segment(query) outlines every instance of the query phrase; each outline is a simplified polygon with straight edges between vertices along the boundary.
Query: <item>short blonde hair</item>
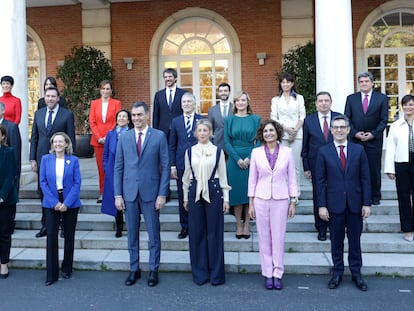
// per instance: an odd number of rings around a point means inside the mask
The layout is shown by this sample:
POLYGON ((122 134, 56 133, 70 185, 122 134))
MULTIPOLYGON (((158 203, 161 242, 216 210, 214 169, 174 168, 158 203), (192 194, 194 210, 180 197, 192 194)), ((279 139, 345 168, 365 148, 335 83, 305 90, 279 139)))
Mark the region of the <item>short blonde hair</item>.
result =
POLYGON ((73 146, 70 138, 66 133, 62 132, 57 132, 53 134, 50 140, 51 146, 50 150, 50 154, 54 154, 55 152, 54 148, 53 143, 54 138, 59 135, 64 137, 64 139, 67 145, 65 149, 65 153, 69 155, 72 155, 73 153, 73 146))

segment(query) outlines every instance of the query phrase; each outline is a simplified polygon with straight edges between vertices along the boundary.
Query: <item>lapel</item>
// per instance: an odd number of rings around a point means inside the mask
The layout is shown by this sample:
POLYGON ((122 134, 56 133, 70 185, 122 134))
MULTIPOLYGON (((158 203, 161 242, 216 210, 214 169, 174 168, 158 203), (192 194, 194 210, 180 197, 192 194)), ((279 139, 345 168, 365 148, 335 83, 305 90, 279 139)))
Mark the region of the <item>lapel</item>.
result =
MULTIPOLYGON (((371 96, 368 107, 367 114, 373 110, 375 106, 376 103, 377 95, 375 91, 372 91, 371 96)), ((361 106, 362 108, 362 103, 361 106)))
POLYGON ((47 108, 41 108, 39 111, 39 119, 41 126, 42 129, 46 130, 46 126, 45 122, 46 116, 47 108))
MULTIPOLYGON (((337 166, 337 167, 344 176, 349 165, 347 161, 345 172, 344 171, 342 167, 342 165, 338 154, 337 149, 333 141, 331 144, 330 142, 330 148, 332 155, 332 157, 336 160, 334 160, 337 166)), ((348 142, 347 158, 348 161, 349 153, 349 140, 348 142)))
POLYGON ((49 171, 51 172, 50 176, 52 177, 52 180, 49 184, 55 187, 56 188, 56 155, 54 155, 50 157, 51 160, 49 166, 49 171))
POLYGON ((148 144, 150 140, 152 130, 153 129, 148 126, 147 132, 146 135, 144 142, 143 146, 142 144, 141 157, 140 157, 141 159, 143 155, 146 147, 148 144))
POLYGON ((311 119, 313 124, 312 125, 313 127, 317 129, 318 136, 319 136, 321 140, 325 141, 325 138, 322 130, 320 124, 319 119, 319 115, 317 111, 314 115, 315 116, 311 119))
MULTIPOLYGON (((100 98, 97 103, 96 108, 97 106, 96 116, 98 116, 99 120, 103 123, 104 123, 102 117, 102 99, 100 98)), ((110 105, 108 102, 108 110, 109 110, 110 105)), ((108 113, 108 112, 107 110, 107 115, 108 113)))

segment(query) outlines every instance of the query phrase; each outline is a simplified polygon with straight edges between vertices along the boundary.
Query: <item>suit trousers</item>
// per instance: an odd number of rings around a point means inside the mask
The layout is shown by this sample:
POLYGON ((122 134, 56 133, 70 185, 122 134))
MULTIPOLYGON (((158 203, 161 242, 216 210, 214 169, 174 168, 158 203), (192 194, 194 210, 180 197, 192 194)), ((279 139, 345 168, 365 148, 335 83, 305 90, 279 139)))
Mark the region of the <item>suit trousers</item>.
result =
POLYGON ((414 215, 413 208, 414 204, 412 200, 414 195, 414 162, 412 159, 410 162, 400 163, 395 163, 396 182, 396 186, 398 198, 399 212, 400 218, 401 232, 414 232, 414 215))
POLYGON ((367 156, 370 173, 371 187, 371 197, 372 201, 377 201, 381 200, 381 166, 382 148, 371 148, 363 145, 367 156))
POLYGON ((103 166, 103 159, 104 145, 100 145, 98 146, 93 146, 94 152, 95 154, 98 171, 99 181, 99 186, 100 194, 102 194, 104 189, 104 182, 105 174, 103 166))
POLYGON ((130 261, 130 270, 135 271, 139 270, 139 235, 141 214, 143 214, 145 223, 147 229, 149 241, 149 261, 148 265, 150 271, 158 271, 160 260, 161 243, 160 238, 160 231, 159 212, 155 208, 155 201, 143 202, 138 193, 137 199, 134 201, 125 201, 126 211, 125 209, 128 239, 128 246, 130 261))
POLYGON ((188 229, 188 212, 184 209, 183 204, 183 194, 182 183, 182 179, 184 172, 184 170, 177 170, 178 179, 176 180, 177 182, 178 199, 179 203, 179 209, 180 223, 182 228, 184 229, 188 229))
POLYGON ((46 281, 56 281, 59 276, 59 271, 58 238, 59 225, 62 217, 62 224, 65 232, 64 239, 64 255, 61 268, 62 272, 70 274, 72 273, 74 251, 75 233, 79 208, 68 208, 66 212, 62 212, 56 211, 52 208, 43 208, 45 213, 46 219, 47 241, 46 263, 47 273, 46 281))
POLYGON ((336 214, 331 212, 329 213, 330 217, 329 225, 331 245, 331 252, 333 264, 332 273, 333 276, 342 276, 344 269, 344 243, 345 233, 346 231, 349 246, 348 255, 348 262, 350 271, 353 277, 358 277, 361 275, 362 259, 360 242, 360 238, 362 231, 362 217, 360 213, 351 213, 348 207, 347 207, 344 213, 336 214))
POLYGON ((316 168, 315 170, 316 158, 311 161, 310 167, 312 178, 312 183, 313 203, 313 211, 314 215, 315 227, 316 228, 318 232, 326 232, 328 227, 328 222, 327 222, 323 220, 319 217, 319 209, 317 205, 317 201, 316 180, 316 168))
POLYGON ((287 199, 281 200, 276 200, 272 199, 266 200, 254 198, 254 206, 256 218, 256 225, 257 229, 260 255, 261 263, 262 275, 267 278, 275 277, 282 278, 284 271, 284 248, 286 229, 287 224, 289 203, 287 199))
POLYGON ((225 284, 224 244, 224 220, 222 192, 218 192, 210 191, 210 203, 202 199, 194 203, 194 192, 190 188, 189 199, 189 236, 190 260, 192 269, 193 281, 197 284, 201 285, 209 281, 213 285, 225 284))
POLYGON ((14 220, 14 216, 16 212, 16 204, 8 205, 1 203, 0 206, 0 256, 1 264, 7 264, 9 261, 10 255, 11 241, 11 237, 13 228, 14 220))
POLYGON ((282 141, 282 145, 286 146, 292 149, 292 152, 294 157, 295 165, 295 169, 297 185, 298 197, 300 196, 301 191, 300 187, 301 183, 301 178, 303 170, 302 167, 302 160, 301 156, 302 146, 302 139, 295 139, 292 143, 287 140, 283 139, 282 141))

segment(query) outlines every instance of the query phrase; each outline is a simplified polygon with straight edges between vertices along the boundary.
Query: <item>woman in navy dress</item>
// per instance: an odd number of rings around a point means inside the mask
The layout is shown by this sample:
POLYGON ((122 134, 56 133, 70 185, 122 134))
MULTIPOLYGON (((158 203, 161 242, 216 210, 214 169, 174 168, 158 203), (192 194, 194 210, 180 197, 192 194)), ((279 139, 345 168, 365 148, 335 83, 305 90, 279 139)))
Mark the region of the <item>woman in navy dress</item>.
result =
POLYGON ((116 115, 116 125, 114 129, 108 132, 104 146, 103 159, 103 168, 105 173, 103 197, 102 200, 101 212, 115 217, 116 229, 115 237, 122 237, 123 223, 123 214, 122 210, 118 210, 115 208, 114 189, 114 166, 118 137, 125 131, 133 127, 130 112, 124 109, 120 109, 116 115))

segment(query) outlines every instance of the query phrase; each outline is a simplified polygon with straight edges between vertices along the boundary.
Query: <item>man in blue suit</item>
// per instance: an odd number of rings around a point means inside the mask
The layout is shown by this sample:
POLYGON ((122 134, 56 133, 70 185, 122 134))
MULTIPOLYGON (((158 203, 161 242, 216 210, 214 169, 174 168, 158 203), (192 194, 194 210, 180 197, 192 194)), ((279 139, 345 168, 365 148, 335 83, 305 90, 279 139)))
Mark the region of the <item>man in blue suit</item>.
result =
POLYGON ((114 173, 114 187, 115 205, 118 210, 125 210, 128 233, 128 247, 130 258, 130 273, 125 282, 127 286, 133 285, 141 276, 141 271, 139 265, 139 240, 140 214, 143 214, 148 233, 149 243, 149 269, 148 286, 152 287, 158 285, 158 270, 160 262, 160 252, 161 246, 160 233, 159 210, 164 207, 168 190, 170 173, 167 140, 163 132, 149 127, 149 112, 148 105, 143 102, 137 102, 132 105, 131 115, 135 130, 129 130, 119 137, 115 160, 114 173))
POLYGON ((153 128, 163 131, 168 139, 171 126, 172 119, 182 114, 183 112, 181 106, 181 98, 185 91, 185 90, 178 88, 176 84, 177 80, 177 71, 172 68, 168 68, 163 71, 163 77, 165 82, 166 88, 158 91, 155 95, 153 109, 153 128))
POLYGON ((333 141, 333 137, 329 129, 332 118, 340 114, 339 113, 331 111, 332 101, 331 95, 327 92, 319 92, 316 96, 316 104, 317 112, 306 117, 303 126, 303 141, 301 154, 303 163, 304 173, 307 178, 312 182, 313 190, 313 203, 315 226, 318 232, 317 240, 324 241, 327 239, 327 229, 328 223, 319 217, 319 211, 317 205, 317 195, 315 181, 315 168, 317 155, 321 147, 333 141))
POLYGON ((332 118, 331 129, 334 141, 320 148, 316 164, 316 171, 317 203, 319 210, 319 215, 322 220, 329 221, 329 225, 331 244, 331 252, 333 264, 332 275, 327 287, 334 290, 339 286, 344 270, 344 240, 346 231, 349 246, 348 255, 348 262, 353 281, 360 290, 365 291, 369 288, 361 275, 362 259, 361 253, 360 238, 362 231, 363 223, 362 219, 370 216, 370 200, 371 196, 369 168, 366 155, 362 146, 346 140, 350 130, 349 120, 346 116, 340 115, 332 118))
POLYGON ((362 145, 366 153, 370 170, 371 186, 371 203, 379 206, 381 197, 381 163, 383 139, 383 132, 387 125, 389 108, 388 101, 388 97, 384 94, 377 92, 373 90, 374 84, 374 80, 373 75, 369 72, 363 72, 358 75, 358 79, 360 91, 350 95, 347 97, 344 114, 349 118, 351 127, 350 136, 354 142, 362 145))
POLYGON ((196 100, 193 94, 187 92, 182 95, 181 102, 181 106, 183 111, 183 115, 177 117, 172 120, 172 123, 169 140, 169 153, 171 172, 171 178, 176 179, 177 181, 177 186, 179 205, 179 213, 180 217, 181 231, 178 235, 179 240, 188 237, 188 213, 183 206, 183 198, 182 179, 185 169, 184 158, 186 150, 196 144, 197 140, 194 136, 194 131, 196 123, 199 119, 204 118, 200 115, 195 113, 196 100))

